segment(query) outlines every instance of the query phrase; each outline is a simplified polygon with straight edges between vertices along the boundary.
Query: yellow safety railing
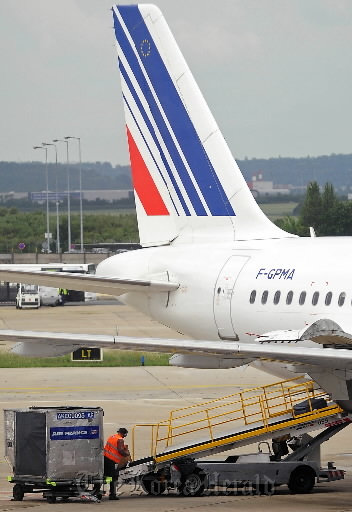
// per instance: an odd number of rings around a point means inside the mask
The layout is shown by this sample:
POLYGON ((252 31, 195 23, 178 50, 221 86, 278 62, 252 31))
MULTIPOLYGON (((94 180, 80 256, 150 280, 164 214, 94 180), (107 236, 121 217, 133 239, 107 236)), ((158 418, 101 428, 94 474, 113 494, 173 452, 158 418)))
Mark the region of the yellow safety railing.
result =
MULTIPOLYGON (((207 444, 217 438, 231 434, 241 427, 250 426, 268 429, 272 419, 289 415, 288 419, 294 419, 298 417, 293 406, 307 400, 308 411, 298 418, 311 415, 313 411, 312 400, 321 397, 328 399, 327 394, 320 390, 314 389, 313 381, 304 381, 302 376, 297 378, 280 382, 262 387, 258 387, 249 389, 217 399, 171 411, 168 419, 154 424, 140 424, 134 426, 132 435, 133 451, 133 458, 137 455, 136 446, 135 430, 144 427, 152 428, 151 450, 150 455, 154 456, 168 448, 173 447, 179 443, 183 444, 194 441, 198 443, 206 442, 207 444), (200 439, 199 434, 203 435, 200 439)), ((330 404, 326 409, 337 409, 336 404, 330 404)))

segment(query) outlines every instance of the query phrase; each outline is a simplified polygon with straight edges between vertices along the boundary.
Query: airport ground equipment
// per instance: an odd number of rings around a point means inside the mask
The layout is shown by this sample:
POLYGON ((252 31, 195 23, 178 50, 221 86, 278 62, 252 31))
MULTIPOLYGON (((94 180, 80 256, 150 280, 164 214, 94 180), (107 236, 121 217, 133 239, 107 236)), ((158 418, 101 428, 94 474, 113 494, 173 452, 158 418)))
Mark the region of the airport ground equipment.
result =
POLYGON ((18 287, 16 298, 16 309, 37 309, 41 306, 40 302, 39 287, 36 285, 32 285, 20 283, 18 287))
POLYGON ((5 441, 5 456, 13 471, 13 475, 7 479, 13 484, 13 498, 17 501, 22 500, 25 494, 35 492, 42 493, 49 503, 54 503, 58 497, 65 501, 71 497, 79 497, 98 502, 102 496, 102 487, 104 483, 103 468, 103 410, 98 407, 87 408, 77 407, 32 407, 24 409, 4 409, 5 441))
POLYGON ((149 494, 160 494, 167 489, 175 489, 184 495, 199 496, 204 490, 216 487, 232 487, 250 485, 258 492, 273 492, 275 486, 287 484, 292 493, 310 493, 316 482, 337 480, 344 477, 344 471, 334 468, 331 462, 325 470, 320 467, 320 445, 352 422, 352 417, 329 399, 326 393, 314 387, 314 382, 299 377, 293 381, 284 381, 260 388, 248 389, 222 398, 172 411, 167 420, 154 424, 138 424, 132 428, 132 454, 134 462, 120 472, 121 482, 138 484, 149 494), (270 448, 265 454, 260 448, 256 454, 232 455, 224 460, 206 460, 210 456, 256 443, 269 445, 274 439, 278 444, 291 441, 292 453, 287 449, 284 458, 280 452, 272 453, 270 448), (142 431, 144 444, 146 428, 151 431, 150 455, 142 458, 137 432, 142 431), (307 432, 322 431, 313 439, 307 432))

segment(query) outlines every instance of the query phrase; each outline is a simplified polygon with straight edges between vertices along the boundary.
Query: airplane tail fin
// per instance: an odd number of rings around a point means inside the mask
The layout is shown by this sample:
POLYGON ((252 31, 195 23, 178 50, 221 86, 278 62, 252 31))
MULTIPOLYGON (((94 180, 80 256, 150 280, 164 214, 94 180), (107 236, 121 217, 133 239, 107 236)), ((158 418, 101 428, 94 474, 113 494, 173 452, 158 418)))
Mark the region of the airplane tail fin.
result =
POLYGON ((160 10, 154 5, 143 4, 139 5, 120 5, 113 7, 114 24, 125 112, 127 133, 141 245, 149 246, 196 241, 220 241, 278 238, 292 236, 282 231, 265 216, 257 205, 206 103, 160 10))

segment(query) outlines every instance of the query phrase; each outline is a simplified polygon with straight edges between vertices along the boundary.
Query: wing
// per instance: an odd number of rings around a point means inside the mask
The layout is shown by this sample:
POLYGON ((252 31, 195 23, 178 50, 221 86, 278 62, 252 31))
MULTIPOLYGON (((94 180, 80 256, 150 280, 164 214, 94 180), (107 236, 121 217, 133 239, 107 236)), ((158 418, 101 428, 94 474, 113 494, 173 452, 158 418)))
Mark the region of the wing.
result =
POLYGON ((138 338, 140 339, 119 336, 61 333, 28 331, 0 330, 0 339, 6 341, 19 342, 17 353, 28 356, 39 355, 43 357, 66 354, 80 347, 85 346, 127 350, 137 350, 175 354, 192 354, 224 356, 244 360, 249 360, 259 359, 267 361, 277 361, 316 366, 333 369, 352 369, 352 351, 347 349, 323 348, 310 348, 297 345, 269 344, 255 343, 251 344, 220 341, 138 338))
POLYGON ((63 288, 80 291, 87 291, 118 296, 132 291, 145 292, 166 292, 174 290, 180 287, 178 283, 168 281, 168 273, 164 273, 151 276, 152 277, 148 280, 115 278, 98 276, 87 274, 75 274, 63 272, 29 271, 0 270, 0 280, 15 283, 19 283, 36 284, 40 286, 63 288))

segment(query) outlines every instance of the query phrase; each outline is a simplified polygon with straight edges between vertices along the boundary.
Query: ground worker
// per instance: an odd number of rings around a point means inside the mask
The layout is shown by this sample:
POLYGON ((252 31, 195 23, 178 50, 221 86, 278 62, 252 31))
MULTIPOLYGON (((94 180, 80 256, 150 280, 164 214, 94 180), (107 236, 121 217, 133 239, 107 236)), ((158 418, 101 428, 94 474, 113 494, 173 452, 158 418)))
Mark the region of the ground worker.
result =
POLYGON ((68 297, 68 296, 69 293, 67 289, 59 288, 59 292, 60 302, 62 306, 64 305, 68 297))
POLYGON ((124 438, 129 434, 126 428, 119 428, 116 434, 110 436, 108 439, 104 448, 104 475, 112 478, 110 485, 109 500, 115 500, 119 499, 116 493, 116 487, 118 478, 119 470, 125 467, 129 461, 131 461, 130 453, 128 447, 124 442, 124 438))

